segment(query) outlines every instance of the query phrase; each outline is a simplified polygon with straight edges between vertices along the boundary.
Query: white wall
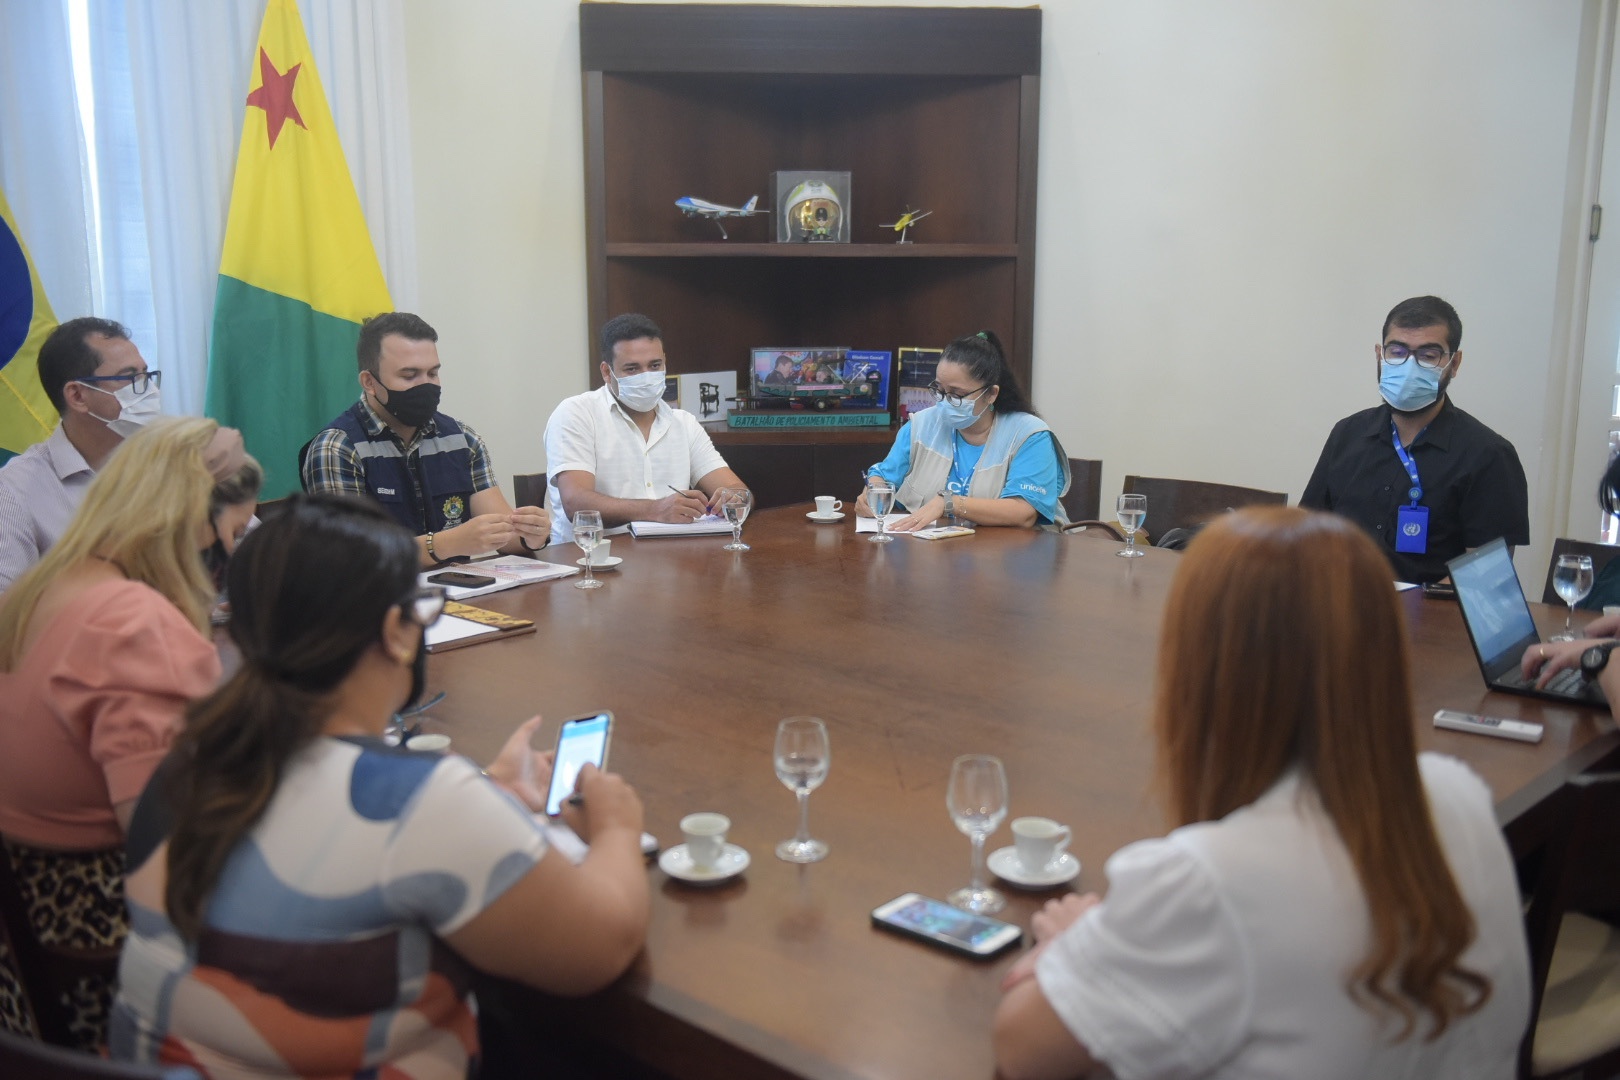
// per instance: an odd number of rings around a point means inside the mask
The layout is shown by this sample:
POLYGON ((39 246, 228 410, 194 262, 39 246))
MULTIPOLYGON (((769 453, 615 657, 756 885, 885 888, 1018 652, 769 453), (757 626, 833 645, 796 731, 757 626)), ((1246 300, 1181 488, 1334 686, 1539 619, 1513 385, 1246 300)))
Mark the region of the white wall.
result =
MULTIPOLYGON (((1074 456, 1103 457, 1105 494, 1128 472, 1226 481, 1300 494, 1332 422, 1378 401, 1371 353, 1386 309, 1405 296, 1432 291, 1454 302, 1465 321, 1464 358, 1454 400, 1514 442, 1532 481, 1538 472, 1581 16, 1581 0, 1363 0, 1353 4, 1306 4, 1291 0, 1062 0, 1045 6, 1035 344, 1035 400, 1074 456)), ((449 411, 475 423, 490 441, 502 476, 545 467, 539 434, 554 402, 586 387, 582 145, 576 5, 568 0, 405 1, 423 311, 442 331, 449 411)), ((1520 561, 1544 566, 1545 536, 1520 561)))

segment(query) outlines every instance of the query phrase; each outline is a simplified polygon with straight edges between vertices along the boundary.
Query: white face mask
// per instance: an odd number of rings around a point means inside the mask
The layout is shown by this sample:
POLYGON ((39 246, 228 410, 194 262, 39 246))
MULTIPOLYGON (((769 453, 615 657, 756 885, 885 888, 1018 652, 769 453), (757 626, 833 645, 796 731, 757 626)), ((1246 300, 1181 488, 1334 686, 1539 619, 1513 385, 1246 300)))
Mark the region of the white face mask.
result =
POLYGON ((651 370, 624 377, 615 377, 616 396, 625 407, 636 412, 648 412, 655 408, 663 396, 665 389, 665 373, 660 370, 651 370))
POLYGON ((142 395, 136 395, 133 385, 125 385, 113 393, 88 383, 79 383, 87 388, 108 394, 120 403, 121 411, 117 418, 103 421, 112 432, 123 438, 128 438, 161 414, 160 389, 154 384, 142 395))

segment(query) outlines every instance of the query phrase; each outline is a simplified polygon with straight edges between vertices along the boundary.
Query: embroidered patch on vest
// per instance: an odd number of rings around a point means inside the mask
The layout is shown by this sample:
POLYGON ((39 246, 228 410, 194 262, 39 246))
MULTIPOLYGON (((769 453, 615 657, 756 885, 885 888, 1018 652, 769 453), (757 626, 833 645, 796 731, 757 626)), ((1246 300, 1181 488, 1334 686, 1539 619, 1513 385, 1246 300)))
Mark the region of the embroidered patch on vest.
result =
POLYGON ((441 511, 446 523, 444 528, 449 528, 459 524, 465 512, 465 503, 461 496, 457 495, 448 497, 442 504, 441 511))

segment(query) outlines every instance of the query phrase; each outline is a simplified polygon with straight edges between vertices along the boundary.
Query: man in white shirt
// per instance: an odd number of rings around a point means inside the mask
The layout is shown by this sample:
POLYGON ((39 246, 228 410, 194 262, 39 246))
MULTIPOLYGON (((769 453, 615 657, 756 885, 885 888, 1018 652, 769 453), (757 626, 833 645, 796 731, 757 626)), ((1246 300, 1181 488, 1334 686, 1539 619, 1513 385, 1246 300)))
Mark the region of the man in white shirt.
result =
POLYGON ((123 326, 112 320, 84 316, 61 324, 45 339, 38 356, 38 371, 42 386, 61 419, 49 439, 30 447, 0 468, 0 591, 5 589, 55 543, 68 526, 97 470, 128 435, 159 414, 159 372, 150 370, 123 326))
POLYGON ((582 510, 600 511, 604 526, 610 528, 641 520, 681 523, 694 521, 709 512, 719 489, 746 486, 726 464, 695 417, 663 402, 666 362, 660 328, 644 315, 622 314, 605 323, 601 335, 601 370, 604 386, 561 401, 548 421, 544 437, 548 468, 548 505, 552 512, 552 542, 570 542, 573 515, 582 510))

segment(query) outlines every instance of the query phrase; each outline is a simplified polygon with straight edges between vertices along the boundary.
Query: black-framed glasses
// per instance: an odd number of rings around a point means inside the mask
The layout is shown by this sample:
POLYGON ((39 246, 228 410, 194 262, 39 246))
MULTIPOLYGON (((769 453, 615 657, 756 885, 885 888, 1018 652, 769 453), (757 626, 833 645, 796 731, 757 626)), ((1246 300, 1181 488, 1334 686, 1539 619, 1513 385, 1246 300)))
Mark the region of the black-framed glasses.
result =
POLYGON ((1398 366, 1405 363, 1408 358, 1415 359, 1419 366, 1431 370, 1437 370, 1446 366, 1453 354, 1443 346, 1436 344, 1423 345, 1413 349, 1401 343, 1393 342, 1380 347, 1383 361, 1393 366, 1398 366))
POLYGON ((409 606, 413 621, 425 629, 433 624, 442 614, 446 606, 447 596, 445 587, 436 585, 418 588, 410 598, 401 602, 401 606, 409 606))
POLYGON ((943 401, 958 407, 974 399, 992 387, 988 384, 976 390, 964 395, 946 392, 937 381, 930 384, 928 388, 933 395, 936 401, 943 401))
POLYGON ((142 372, 103 376, 85 376, 73 381, 92 384, 109 382, 128 383, 137 395, 144 395, 151 389, 160 388, 161 370, 151 370, 142 372))

